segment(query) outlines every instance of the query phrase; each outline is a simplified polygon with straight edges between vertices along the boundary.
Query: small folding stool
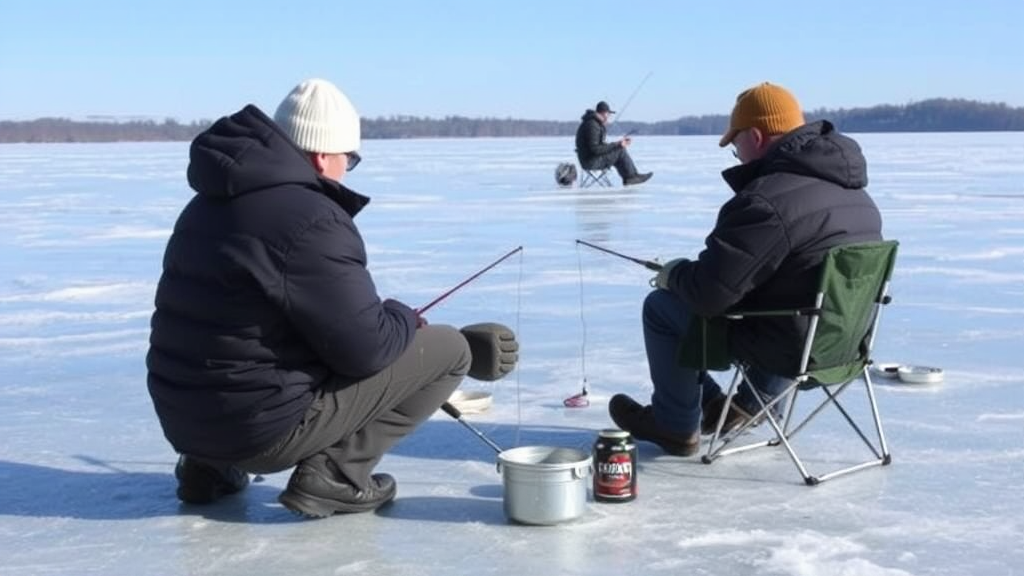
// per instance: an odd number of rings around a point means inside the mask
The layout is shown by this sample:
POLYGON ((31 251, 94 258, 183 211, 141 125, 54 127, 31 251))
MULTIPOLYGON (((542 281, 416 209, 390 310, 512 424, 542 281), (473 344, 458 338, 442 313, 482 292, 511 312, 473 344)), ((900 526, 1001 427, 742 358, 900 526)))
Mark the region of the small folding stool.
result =
POLYGON ((613 186, 607 175, 610 169, 609 168, 597 169, 591 170, 582 167, 583 177, 580 183, 580 188, 586 188, 595 184, 604 187, 613 187, 613 186))

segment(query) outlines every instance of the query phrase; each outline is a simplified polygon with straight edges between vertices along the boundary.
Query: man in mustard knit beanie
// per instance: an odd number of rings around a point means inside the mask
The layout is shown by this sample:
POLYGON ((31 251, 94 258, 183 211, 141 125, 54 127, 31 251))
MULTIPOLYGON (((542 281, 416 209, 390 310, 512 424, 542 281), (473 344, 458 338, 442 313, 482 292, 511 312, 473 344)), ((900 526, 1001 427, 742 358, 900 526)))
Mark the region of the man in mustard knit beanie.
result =
MULTIPOLYGON (((643 405, 624 394, 616 394, 609 403, 610 416, 617 425, 641 440, 653 442, 672 455, 689 456, 699 451, 700 435, 713 433, 727 398, 708 373, 678 365, 679 346, 694 316, 715 317, 731 309, 754 310, 779 309, 813 305, 819 270, 827 250, 838 245, 881 240, 881 216, 864 188, 867 183, 866 161, 855 141, 838 133, 828 120, 806 124, 798 100, 784 87, 764 82, 738 94, 728 126, 718 145, 731 146, 740 164, 724 170, 722 175, 735 194, 719 210, 717 221, 697 258, 668 261, 655 279, 656 288, 645 299, 642 316, 647 357, 654 390, 649 405, 643 405)), ((799 352, 809 327, 806 317, 752 317, 729 325, 728 354, 749 367, 748 375, 763 400, 773 398, 790 384, 800 365, 799 352)), ((741 386, 726 416, 723 432, 744 424, 759 407, 750 386, 741 386)))

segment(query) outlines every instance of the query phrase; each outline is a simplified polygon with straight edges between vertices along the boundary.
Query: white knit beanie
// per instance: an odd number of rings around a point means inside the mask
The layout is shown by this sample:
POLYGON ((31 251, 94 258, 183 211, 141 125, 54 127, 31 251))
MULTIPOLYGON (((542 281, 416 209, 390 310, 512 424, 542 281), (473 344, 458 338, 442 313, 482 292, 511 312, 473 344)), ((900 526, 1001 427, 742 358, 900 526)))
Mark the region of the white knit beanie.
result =
POLYGON ((339 154, 358 150, 360 146, 360 117, 348 99, 334 84, 322 79, 309 79, 296 86, 279 105, 274 116, 275 121, 293 140, 302 149, 308 152, 316 152, 328 154, 339 154))

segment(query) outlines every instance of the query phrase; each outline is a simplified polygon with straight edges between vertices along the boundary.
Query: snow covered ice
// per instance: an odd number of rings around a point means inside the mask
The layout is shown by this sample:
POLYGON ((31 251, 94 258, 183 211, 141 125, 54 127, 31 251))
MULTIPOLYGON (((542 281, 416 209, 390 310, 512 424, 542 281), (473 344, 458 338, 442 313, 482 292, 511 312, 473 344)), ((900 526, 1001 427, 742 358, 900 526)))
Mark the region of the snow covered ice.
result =
MULTIPOLYGON (((877 361, 943 367, 946 381, 936 385, 911 385, 876 379, 878 400, 894 463, 807 488, 781 448, 727 457, 712 464, 661 455, 652 445, 640 444, 639 498, 628 504, 589 503, 581 520, 554 527, 520 526, 505 520, 494 451, 455 421, 440 412, 386 456, 379 469, 398 478, 398 499, 377 513, 310 521, 296 518, 275 501, 290 472, 264 476, 243 493, 206 508, 181 505, 175 498, 174 454, 162 436, 146 390, 144 362, 153 297, 165 242, 179 210, 192 195, 184 180, 188 143, 0 146, 0 574, 376 574, 791 574, 795 575, 1024 574, 1024 202, 1024 133, 855 135, 869 160, 869 190, 883 213, 885 235, 902 244, 876 347, 877 361)), ((522 347, 520 367, 499 383, 465 382, 463 388, 493 392, 493 408, 466 418, 504 448, 539 444, 589 449, 599 429, 610 426, 605 404, 616 391, 646 398, 650 391, 638 314, 651 273, 639 266, 574 244, 577 237, 646 260, 695 255, 729 192, 718 172, 735 161, 709 137, 637 137, 631 150, 640 168, 656 172, 651 182, 636 188, 557 189, 552 169, 574 158, 569 138, 365 141, 363 163, 345 182, 374 199, 358 218, 380 294, 420 307, 519 244, 524 250, 431 309, 431 323, 501 322, 515 329, 522 347), (561 399, 577 392, 585 375, 591 392, 591 407, 566 410, 561 399)), ((802 435, 812 468, 862 458, 864 448, 850 432, 823 420, 802 435)))

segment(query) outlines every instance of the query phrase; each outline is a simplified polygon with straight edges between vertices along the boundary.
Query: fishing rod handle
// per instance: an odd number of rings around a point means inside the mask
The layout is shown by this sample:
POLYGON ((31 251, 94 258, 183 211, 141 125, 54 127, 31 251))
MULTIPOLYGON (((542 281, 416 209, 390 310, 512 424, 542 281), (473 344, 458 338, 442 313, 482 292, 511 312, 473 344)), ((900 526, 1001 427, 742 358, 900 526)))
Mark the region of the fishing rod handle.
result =
POLYGON ((460 410, 447 401, 440 406, 442 410, 472 432, 500 455, 503 451, 501 447, 491 440, 478 429, 463 418, 460 410))
POLYGON ((457 420, 461 419, 462 417, 461 411, 450 403, 446 402, 441 405, 441 409, 447 414, 453 418, 457 420))

